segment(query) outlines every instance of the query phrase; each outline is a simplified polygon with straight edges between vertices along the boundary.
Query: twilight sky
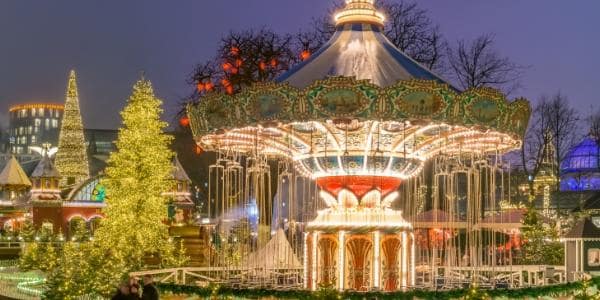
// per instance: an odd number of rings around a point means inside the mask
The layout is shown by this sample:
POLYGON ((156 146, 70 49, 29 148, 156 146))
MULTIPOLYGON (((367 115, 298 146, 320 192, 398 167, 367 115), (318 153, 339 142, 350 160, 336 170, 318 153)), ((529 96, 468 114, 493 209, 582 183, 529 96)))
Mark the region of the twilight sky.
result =
MULTIPOLYGON (((295 32, 310 23, 311 18, 322 14, 330 4, 330 0, 126 0, 83 1, 79 0, 19 0, 15 1, 0 1, 0 124, 5 125, 8 107, 15 103, 38 102, 63 102, 67 79, 68 70, 74 68, 78 73, 80 101, 85 126, 89 128, 117 128, 120 123, 119 113, 131 91, 131 87, 143 71, 152 82, 159 97, 164 100, 168 118, 176 110, 179 100, 190 91, 185 81, 195 64, 212 57, 219 38, 231 30, 268 26, 282 32, 295 32)), ((492 1, 468 0, 419 0, 419 5, 428 10, 432 19, 437 23, 448 40, 470 39, 482 33, 495 33, 497 42, 496 49, 520 64, 530 66, 525 75, 522 88, 513 96, 524 96, 534 101, 539 95, 563 91, 583 113, 587 113, 592 105, 596 108, 600 107, 598 92, 600 84, 600 19, 596 16, 600 8, 600 0, 565 1, 561 0, 514 0, 492 1)))

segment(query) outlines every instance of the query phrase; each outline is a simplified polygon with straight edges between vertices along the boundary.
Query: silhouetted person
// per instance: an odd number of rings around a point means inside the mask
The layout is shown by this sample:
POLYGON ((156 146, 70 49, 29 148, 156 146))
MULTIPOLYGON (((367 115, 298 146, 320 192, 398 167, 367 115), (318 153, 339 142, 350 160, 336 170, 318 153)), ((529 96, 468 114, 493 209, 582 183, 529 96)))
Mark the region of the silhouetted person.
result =
POLYGON ((150 275, 145 275, 143 278, 144 283, 142 295, 142 299, 145 300, 159 300, 159 294, 157 289, 154 285, 152 276, 150 275))
POLYGON ((122 283, 118 288, 116 294, 110 299, 115 300, 129 300, 131 295, 130 294, 130 288, 128 284, 126 283, 122 283))

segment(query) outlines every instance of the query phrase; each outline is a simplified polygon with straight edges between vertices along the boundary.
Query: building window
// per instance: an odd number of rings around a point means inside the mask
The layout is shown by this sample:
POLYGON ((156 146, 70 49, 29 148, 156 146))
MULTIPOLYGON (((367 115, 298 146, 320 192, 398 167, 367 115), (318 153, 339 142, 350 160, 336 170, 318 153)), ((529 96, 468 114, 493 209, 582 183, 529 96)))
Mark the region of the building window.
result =
POLYGON ((55 116, 56 118, 60 118, 60 112, 57 108, 57 110, 55 110, 55 116))
POLYGON ((20 109, 20 117, 23 118, 27 117, 27 111, 26 109, 22 109, 21 111, 20 109))
POLYGON ((33 135, 31 137, 31 144, 35 144, 37 142, 36 137, 37 136, 33 135))
POLYGON ((45 108, 39 108, 38 110, 38 114, 39 116, 43 116, 45 112, 44 109, 45 108))
POLYGON ((39 131, 39 126, 35 126, 34 129, 34 133, 38 133, 39 131))
POLYGON ((24 134, 24 127, 20 126, 22 127, 19 127, 19 133, 17 134, 22 135, 24 134))
POLYGON ((41 119, 37 118, 34 120, 34 125, 36 126, 40 126, 41 124, 41 119))
POLYGON ((590 248, 592 249, 588 249, 588 265, 591 266, 600 266, 600 249, 596 248, 590 248))
POLYGON ((45 128, 48 129, 50 128, 50 119, 46 118, 48 119, 45 119, 45 128))
POLYGON ((31 126, 29 126, 28 129, 28 134, 30 134, 31 135, 33 131, 33 127, 31 126))
POLYGON ((36 110, 37 109, 33 108, 31 110, 31 116, 34 117, 36 116, 36 110))
POLYGON ((52 128, 58 128, 58 120, 56 119, 52 119, 52 128))

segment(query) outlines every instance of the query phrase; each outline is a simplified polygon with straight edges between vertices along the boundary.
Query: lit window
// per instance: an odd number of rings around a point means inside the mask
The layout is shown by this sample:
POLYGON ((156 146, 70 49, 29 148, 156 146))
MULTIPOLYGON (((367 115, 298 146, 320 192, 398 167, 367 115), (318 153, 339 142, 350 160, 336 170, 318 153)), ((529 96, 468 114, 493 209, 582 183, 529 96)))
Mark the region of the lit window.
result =
POLYGON ((58 120, 56 119, 52 119, 52 128, 57 128, 58 126, 58 120))
POLYGON ((36 110, 37 109, 33 108, 32 107, 31 112, 32 117, 35 117, 36 115, 36 110))
POLYGON ((600 266, 600 249, 596 248, 590 248, 592 249, 588 249, 588 265, 591 266, 600 266))
POLYGON ((34 127, 30 126, 28 128, 28 134, 32 134, 33 130, 33 128, 34 127))
POLYGON ((60 118, 60 112, 57 108, 57 110, 55 110, 55 116, 56 118, 60 118))
POLYGON ((27 116, 27 111, 26 109, 22 109, 20 112, 20 117, 23 118, 27 116))
POLYGON ((45 112, 44 109, 45 108, 39 108, 38 110, 38 114, 39 116, 43 116, 45 112))
POLYGON ((25 134, 24 133, 24 129, 21 125, 21 127, 19 127, 19 135, 25 134))
POLYGON ((36 118, 34 122, 35 127, 36 126, 40 126, 41 124, 41 120, 38 118, 36 118))
POLYGON ((34 129, 34 133, 38 133, 39 131, 39 126, 35 126, 34 129))
POLYGON ((31 143, 34 144, 38 141, 36 141, 36 136, 34 135, 32 135, 31 138, 31 143))
POLYGON ((46 118, 48 119, 45 119, 45 128, 48 129, 50 128, 50 119, 46 118))

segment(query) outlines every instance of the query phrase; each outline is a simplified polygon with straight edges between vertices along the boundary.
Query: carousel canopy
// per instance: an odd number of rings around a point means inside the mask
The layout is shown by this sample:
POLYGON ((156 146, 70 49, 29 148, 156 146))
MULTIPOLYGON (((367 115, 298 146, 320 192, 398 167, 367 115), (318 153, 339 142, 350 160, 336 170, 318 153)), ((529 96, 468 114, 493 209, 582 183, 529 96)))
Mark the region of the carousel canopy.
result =
POLYGON ((359 176, 381 176, 403 179, 410 178, 420 171, 425 161, 438 154, 499 153, 518 148, 529 120, 530 108, 528 101, 521 99, 510 103, 500 91, 487 88, 471 89, 461 93, 434 74, 408 57, 389 42, 382 33, 383 18, 375 9, 372 0, 348 0, 345 8, 336 17, 338 30, 331 41, 309 59, 278 78, 276 82, 258 83, 235 95, 213 92, 206 95, 196 104, 188 106, 190 125, 198 145, 208 150, 264 154, 291 158, 300 172, 313 178, 354 175, 359 176))
POLYGON ((27 176, 14 156, 12 156, 5 166, 0 175, 0 186, 30 187, 32 186, 31 182, 27 176))

